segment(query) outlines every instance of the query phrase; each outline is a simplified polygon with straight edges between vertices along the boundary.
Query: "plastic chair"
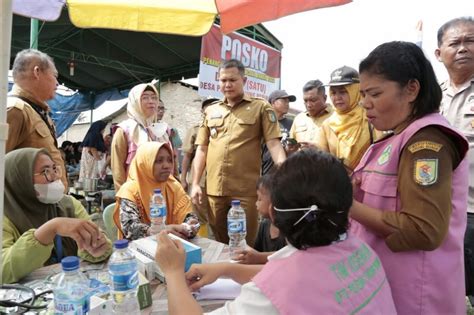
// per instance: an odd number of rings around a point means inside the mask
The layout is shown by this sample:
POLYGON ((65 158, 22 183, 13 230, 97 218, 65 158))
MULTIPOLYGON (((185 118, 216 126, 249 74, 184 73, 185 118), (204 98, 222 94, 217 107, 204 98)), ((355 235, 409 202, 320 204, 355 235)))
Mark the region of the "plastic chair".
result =
POLYGON ((107 235, 112 242, 116 240, 117 240, 117 236, 118 230, 114 222, 113 217, 114 210, 115 206, 115 203, 111 203, 113 204, 110 204, 104 209, 103 214, 103 220, 107 235))

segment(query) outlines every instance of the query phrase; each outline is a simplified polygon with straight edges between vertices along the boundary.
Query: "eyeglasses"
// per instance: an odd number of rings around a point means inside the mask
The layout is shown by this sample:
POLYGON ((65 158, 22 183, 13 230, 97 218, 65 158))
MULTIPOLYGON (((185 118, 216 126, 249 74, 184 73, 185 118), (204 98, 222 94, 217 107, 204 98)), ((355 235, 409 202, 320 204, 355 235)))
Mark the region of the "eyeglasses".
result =
POLYGON ((165 111, 165 107, 163 106, 158 106, 157 110, 160 111, 165 111))
POLYGON ((48 167, 43 169, 41 172, 32 174, 35 176, 38 176, 43 175, 48 182, 53 182, 60 177, 61 177, 61 169, 55 165, 52 167, 48 167))
POLYGON ((141 100, 148 101, 148 100, 155 101, 155 102, 158 101, 158 97, 154 95, 150 96, 152 95, 142 95, 141 98, 141 100))

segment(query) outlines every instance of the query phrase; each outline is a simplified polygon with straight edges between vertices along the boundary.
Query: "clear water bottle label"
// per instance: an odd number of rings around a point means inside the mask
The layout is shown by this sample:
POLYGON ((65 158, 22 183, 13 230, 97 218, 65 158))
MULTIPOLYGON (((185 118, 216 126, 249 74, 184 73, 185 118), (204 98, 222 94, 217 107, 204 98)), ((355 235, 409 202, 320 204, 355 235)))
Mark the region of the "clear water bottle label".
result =
POLYGON ((161 205, 159 206, 154 206, 150 208, 150 217, 155 217, 153 218, 159 217, 163 217, 167 215, 167 210, 165 205, 161 205))
POLYGON ((233 220, 228 220, 228 226, 227 224, 228 232, 231 233, 239 233, 246 232, 246 220, 242 219, 237 219, 233 220))
POLYGON ((138 274, 136 271, 131 273, 125 274, 115 274, 111 275, 112 285, 114 291, 127 291, 133 289, 135 289, 138 285, 138 274))

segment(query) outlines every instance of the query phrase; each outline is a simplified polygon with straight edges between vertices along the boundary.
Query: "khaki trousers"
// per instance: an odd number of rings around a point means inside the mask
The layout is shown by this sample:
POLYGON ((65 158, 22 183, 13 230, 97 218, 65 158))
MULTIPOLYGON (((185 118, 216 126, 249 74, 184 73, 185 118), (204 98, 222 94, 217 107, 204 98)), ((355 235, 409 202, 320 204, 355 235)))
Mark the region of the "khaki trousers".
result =
POLYGON ((253 246, 256 236, 258 228, 258 214, 256 208, 256 204, 257 197, 255 196, 248 197, 236 196, 214 196, 208 195, 208 200, 210 208, 208 215, 209 224, 217 241, 228 244, 229 240, 227 229, 227 214, 231 206, 231 201, 236 199, 241 201, 241 207, 246 211, 247 232, 246 241, 249 246, 253 246))

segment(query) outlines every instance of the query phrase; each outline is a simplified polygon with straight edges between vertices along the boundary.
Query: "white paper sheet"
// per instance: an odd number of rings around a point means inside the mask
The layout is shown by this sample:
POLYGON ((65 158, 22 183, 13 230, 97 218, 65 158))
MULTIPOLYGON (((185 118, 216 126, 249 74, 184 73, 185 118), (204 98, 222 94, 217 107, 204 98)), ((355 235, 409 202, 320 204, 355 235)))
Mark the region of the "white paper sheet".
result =
POLYGON ((198 300, 232 300, 236 298, 240 293, 241 285, 234 281, 230 279, 217 279, 214 283, 207 285, 203 287, 197 292, 193 293, 197 301, 198 300))

